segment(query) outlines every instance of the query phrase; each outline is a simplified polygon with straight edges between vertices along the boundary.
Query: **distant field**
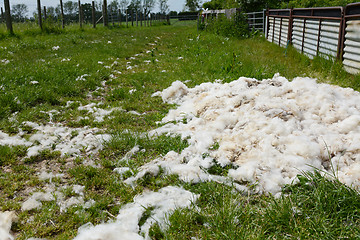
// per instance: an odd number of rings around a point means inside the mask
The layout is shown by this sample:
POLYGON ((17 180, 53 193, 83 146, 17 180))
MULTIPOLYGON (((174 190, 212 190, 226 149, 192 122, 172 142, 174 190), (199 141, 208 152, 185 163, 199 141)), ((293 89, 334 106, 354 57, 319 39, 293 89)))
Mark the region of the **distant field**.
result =
MULTIPOLYGON (((90 222, 94 225, 114 221, 125 206, 136 214, 134 227, 129 219, 117 217, 124 227, 113 231, 114 236, 120 232, 132 239, 147 234, 153 239, 315 239, 360 238, 360 198, 357 191, 338 182, 336 171, 330 167, 338 153, 324 148, 321 153, 324 168, 314 172, 301 172, 306 176, 297 178, 295 185, 280 184, 283 194, 274 188, 261 185, 261 177, 254 181, 229 178, 228 174, 240 168, 234 159, 225 164, 212 155, 225 148, 213 134, 203 142, 213 140, 192 164, 185 156, 176 167, 194 166, 195 171, 184 176, 165 163, 173 156, 183 156, 183 150, 198 144, 185 130, 194 119, 202 119, 200 123, 189 130, 207 124, 200 116, 213 108, 219 113, 230 104, 216 105, 215 101, 201 102, 211 94, 230 97, 220 91, 225 84, 244 77, 260 80, 275 78, 265 84, 247 79, 249 88, 259 86, 273 95, 272 87, 283 84, 277 74, 291 80, 297 77, 316 78, 318 82, 347 87, 360 91, 360 77, 346 73, 339 63, 317 58, 310 60, 290 47, 287 51, 266 41, 262 36, 253 36, 247 39, 231 39, 197 31, 195 22, 173 22, 171 26, 93 28, 86 26, 80 31, 77 26, 68 26, 63 30, 52 30, 48 33, 42 33, 33 25, 14 25, 15 36, 8 36, 2 24, 0 28, 0 212, 14 211, 18 217, 12 224, 11 233, 17 239, 39 238, 54 239, 70 239, 77 236, 79 227, 90 222), (181 96, 194 94, 194 101, 203 107, 190 112, 173 112, 173 119, 167 114, 187 100, 181 96), (155 214, 163 210, 171 216, 165 222, 155 214), (177 80, 187 85, 179 84, 166 92, 152 94, 170 87, 177 80), (215 85, 202 85, 204 89, 192 90, 207 81, 215 85), (180 208, 172 213, 169 201, 180 208), (173 125, 166 125, 162 120, 166 115, 173 125), (153 131, 168 126, 162 133, 153 131), (159 168, 152 168, 155 159, 159 168), (324 177, 324 169, 331 174, 324 177), (178 132, 173 129, 180 125, 178 132), (208 162, 196 165, 203 160, 208 162)), ((350 106, 356 116, 358 92, 335 89, 333 95, 347 96, 355 101, 350 106)), ((273 113, 276 119, 291 118, 294 114, 273 113)), ((357 146, 350 145, 355 148, 351 164, 359 162, 357 146)), ((103 230, 94 230, 93 237, 111 229, 107 224, 103 230)), ((352 137, 356 139, 359 127, 355 123, 352 137)), ((202 136, 219 126, 215 124, 203 132, 202 136)), ((236 128, 229 123, 221 133, 236 128)), ((246 148, 234 154, 239 158, 246 148)), ((204 119, 211 119, 212 115, 205 114, 204 119)), ((246 104, 245 100, 233 108, 246 104)), ((351 113, 344 111, 343 118, 351 113)), ((256 146, 258 139, 251 142, 256 146)), ((345 120, 339 115, 339 122, 345 120)), ((231 97, 239 93, 235 91, 231 97)))

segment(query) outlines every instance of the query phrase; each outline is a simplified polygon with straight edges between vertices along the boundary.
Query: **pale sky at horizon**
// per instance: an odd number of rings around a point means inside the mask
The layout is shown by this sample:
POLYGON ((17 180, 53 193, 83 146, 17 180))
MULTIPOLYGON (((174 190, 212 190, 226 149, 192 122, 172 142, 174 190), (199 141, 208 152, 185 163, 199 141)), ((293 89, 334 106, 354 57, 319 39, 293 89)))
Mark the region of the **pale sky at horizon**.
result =
MULTIPOLYGON (((36 9, 37 4, 37 0, 9 0, 11 6, 17 4, 26 4, 28 7, 28 11, 29 9, 28 15, 32 15, 32 14, 36 9)), ((168 3, 170 11, 176 11, 178 12, 183 10, 185 5, 185 0, 168 0, 168 3)), ((60 5, 60 0, 41 0, 41 5, 44 6, 49 7, 51 6, 56 7, 59 3, 60 5)), ((93 1, 91 0, 81 0, 81 3, 90 3, 93 1)), ((153 11, 158 12, 159 8, 157 3, 153 11)), ((0 0, 0 8, 1 6, 4 10, 4 2, 0 0)), ((63 0, 63 2, 69 1, 67 0, 63 0)), ((98 2, 102 0, 94 0, 98 2)), ((112 1, 110 0, 106 0, 108 1, 108 3, 112 1)), ((77 0, 70 0, 72 1, 76 1, 77 3, 77 0)))

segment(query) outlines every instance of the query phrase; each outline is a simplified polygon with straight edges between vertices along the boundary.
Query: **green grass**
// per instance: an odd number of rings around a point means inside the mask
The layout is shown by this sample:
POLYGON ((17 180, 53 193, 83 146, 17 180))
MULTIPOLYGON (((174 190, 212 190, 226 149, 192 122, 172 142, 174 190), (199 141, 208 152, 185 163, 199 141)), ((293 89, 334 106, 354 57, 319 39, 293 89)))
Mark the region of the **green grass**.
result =
POLYGON ((336 179, 322 177, 319 171, 305 176, 299 176, 300 182, 295 185, 285 188, 283 195, 278 199, 271 196, 257 195, 245 196, 228 187, 214 183, 199 184, 188 188, 201 195, 196 204, 199 208, 177 210, 170 218, 171 224, 166 232, 161 232, 157 226, 152 227, 152 234, 159 239, 190 239, 194 237, 201 239, 337 239, 341 238, 356 239, 360 238, 360 224, 359 203, 360 197, 359 193, 350 188, 345 186, 336 179))
MULTIPOLYGON (((90 156, 82 155, 75 158, 61 157, 58 152, 46 150, 37 156, 26 158, 26 147, 0 146, 0 211, 15 210, 20 218, 12 227, 18 239, 33 237, 52 239, 69 239, 76 236, 78 227, 88 222, 96 224, 113 219, 123 204, 131 202, 134 196, 141 193, 146 189, 157 190, 168 185, 177 185, 200 195, 196 208, 177 210, 170 217, 170 224, 164 233, 156 224, 151 231, 153 239, 236 239, 313 239, 360 238, 359 223, 359 193, 331 178, 325 178, 317 174, 305 174, 296 185, 285 187, 283 196, 279 198, 263 195, 249 195, 237 192, 234 188, 213 182, 194 184, 184 183, 174 175, 167 175, 161 170, 157 176, 147 175, 138 181, 134 189, 123 183, 123 179, 134 175, 140 166, 171 151, 181 152, 188 144, 178 136, 165 136, 149 137, 146 132, 159 126, 159 122, 173 106, 162 102, 160 98, 150 96, 155 92, 170 86, 174 80, 187 81, 189 88, 201 83, 218 79, 229 82, 242 76, 260 79, 271 78, 276 72, 289 79, 300 76, 316 77, 321 82, 360 89, 360 75, 351 75, 342 70, 341 64, 319 58, 309 59, 290 47, 285 56, 285 49, 270 43, 260 36, 254 36, 248 39, 227 38, 196 30, 195 22, 175 22, 170 26, 159 26, 138 28, 100 27, 93 29, 87 25, 80 31, 77 26, 69 26, 64 30, 46 33, 30 25, 18 25, 14 26, 15 36, 6 35, 3 25, 0 29, 0 58, 10 60, 8 64, 0 63, 0 130, 11 135, 17 134, 21 129, 27 138, 36 131, 22 122, 29 121, 46 125, 50 120, 49 110, 58 110, 52 117, 52 121, 70 127, 96 127, 114 136, 100 153, 90 156), (42 208, 26 212, 21 211, 21 205, 34 191, 43 190, 50 183, 58 189, 66 185, 63 192, 67 198, 76 195, 70 187, 77 184, 85 186, 84 200, 95 200, 95 205, 89 208, 74 206, 62 213, 55 201, 43 202, 42 208), (90 113, 78 110, 79 105, 103 102, 98 108, 122 108, 113 113, 102 122, 96 122, 90 113), (64 174, 64 178, 40 181, 36 175, 44 168, 50 171, 64 174), (121 161, 125 154, 136 145, 142 150, 135 154, 127 161, 121 161), (121 176, 112 170, 118 167, 129 167, 130 171, 121 176), (86 74, 85 81, 75 79, 86 74), (59 46, 59 50, 53 50, 53 46, 59 46), (94 164, 84 164, 90 160, 94 164), (101 81, 107 81, 103 87, 101 81)), ((226 175, 230 167, 223 167, 216 164, 208 170, 211 174, 226 175)), ((70 137, 77 137, 78 132, 74 130, 70 137)), ((215 143, 211 149, 217 149, 219 145, 215 143)), ((152 209, 148 208, 143 220, 152 209)))

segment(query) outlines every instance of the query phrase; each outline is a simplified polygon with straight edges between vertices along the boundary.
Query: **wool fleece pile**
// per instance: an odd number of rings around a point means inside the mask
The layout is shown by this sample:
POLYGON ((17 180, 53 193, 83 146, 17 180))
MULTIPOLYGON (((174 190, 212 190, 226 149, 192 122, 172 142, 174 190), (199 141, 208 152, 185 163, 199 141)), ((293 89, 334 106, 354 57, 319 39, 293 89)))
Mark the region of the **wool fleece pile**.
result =
POLYGON ((315 79, 297 77, 291 82, 277 74, 273 78, 260 81, 248 78, 242 78, 229 83, 205 83, 189 89, 184 83, 177 81, 161 92, 157 92, 153 96, 161 96, 164 102, 179 105, 176 109, 171 110, 162 121, 165 125, 153 131, 152 134, 179 134, 191 144, 179 154, 171 152, 147 165, 133 180, 157 168, 153 165, 164 167, 168 173, 176 173, 185 181, 201 181, 214 179, 205 171, 215 163, 223 166, 232 164, 234 168, 229 170, 228 176, 238 182, 257 186, 256 191, 277 194, 285 184, 291 184, 302 171, 311 171, 315 168, 334 174, 345 184, 359 187, 360 173, 360 94, 352 89, 317 83, 315 79))

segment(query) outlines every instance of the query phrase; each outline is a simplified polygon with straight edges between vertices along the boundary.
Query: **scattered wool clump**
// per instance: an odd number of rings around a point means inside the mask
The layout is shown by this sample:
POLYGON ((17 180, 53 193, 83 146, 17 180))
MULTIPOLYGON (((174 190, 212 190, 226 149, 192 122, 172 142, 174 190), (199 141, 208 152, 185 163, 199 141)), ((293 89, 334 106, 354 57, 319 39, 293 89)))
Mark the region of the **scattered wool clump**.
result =
POLYGON ((137 145, 133 147, 130 151, 126 153, 122 159, 120 159, 120 163, 121 162, 125 161, 128 162, 128 160, 130 160, 132 156, 136 154, 136 153, 140 151, 140 147, 137 145))
POLYGON ((43 201, 55 201, 59 207, 61 212, 66 212, 69 207, 74 206, 81 206, 86 209, 89 208, 95 204, 95 202, 93 199, 89 199, 86 203, 84 200, 84 194, 85 186, 75 185, 71 186, 72 190, 75 195, 69 198, 66 198, 62 190, 66 189, 70 186, 65 185, 58 188, 53 184, 47 184, 45 188, 44 187, 44 192, 35 192, 23 203, 21 207, 22 211, 28 211, 34 209, 41 209, 43 201))
POLYGON ((232 164, 234 168, 229 170, 228 176, 242 183, 255 184, 258 192, 279 193, 284 185, 293 183, 302 171, 311 171, 317 168, 331 173, 331 167, 337 171, 335 173, 342 182, 355 187, 360 187, 360 94, 352 89, 325 84, 317 84, 315 79, 297 77, 291 82, 277 74, 271 79, 258 80, 243 77, 230 83, 204 83, 190 89, 180 81, 176 81, 168 88, 153 95, 162 97, 165 102, 178 105, 177 109, 172 109, 162 121, 165 125, 151 132, 152 135, 171 134, 181 135, 183 139, 187 139, 189 146, 180 153, 170 152, 165 156, 143 166, 137 176, 125 180, 131 184, 147 172, 155 174, 159 165, 165 172, 178 174, 181 179, 188 181, 204 181, 213 178, 204 170, 217 163, 223 166, 232 164))
POLYGON ((74 196, 64 201, 58 201, 57 204, 58 204, 60 208, 60 212, 66 212, 69 207, 77 205, 85 205, 84 198, 81 196, 79 196, 77 197, 74 196))
POLYGON ((83 106, 81 104, 78 108, 79 111, 83 110, 87 111, 93 115, 95 119, 96 122, 103 122, 105 117, 111 114, 113 111, 122 110, 121 108, 112 108, 107 110, 102 108, 96 107, 104 104, 101 102, 97 103, 91 103, 87 105, 83 106))
POLYGON ((32 128, 36 132, 30 136, 29 140, 22 138, 23 132, 21 131, 16 136, 10 136, 7 134, 0 131, 0 145, 11 145, 9 146, 23 145, 29 147, 27 151, 27 157, 38 155, 42 151, 48 149, 52 149, 60 152, 62 156, 69 155, 79 155, 83 150, 87 154, 92 154, 98 152, 103 146, 101 142, 111 140, 111 134, 97 134, 101 131, 96 128, 72 128, 66 127, 61 124, 40 125, 32 122, 23 122, 23 124, 32 128), (76 137, 72 134, 76 132, 76 137))
POLYGON ((34 192, 32 196, 22 204, 21 209, 23 211, 28 211, 34 209, 38 209, 42 207, 42 205, 41 201, 51 201, 55 200, 54 196, 52 193, 48 192, 34 192))
POLYGON ((21 137, 22 133, 21 131, 20 134, 14 136, 10 136, 6 133, 5 133, 0 130, 0 145, 2 146, 6 145, 15 146, 22 145, 27 146, 31 146, 32 144, 32 143, 21 137))
POLYGON ((17 217, 14 211, 6 211, 4 212, 0 212, 0 239, 3 240, 13 240, 14 238, 10 233, 11 226, 13 221, 14 221, 18 218, 17 217))
POLYGON ((188 191, 178 187, 169 186, 161 189, 157 192, 147 192, 135 197, 133 202, 126 205, 121 208, 119 214, 114 222, 101 224, 94 227, 91 223, 89 223, 79 228, 79 235, 73 240, 105 240, 120 239, 125 240, 150 239, 149 234, 149 229, 156 221, 163 230, 166 226, 166 217, 177 208, 183 208, 190 207, 193 202, 199 197, 188 191), (155 209, 151 211, 151 216, 148 217, 143 225, 139 227, 139 222, 148 207, 152 207, 155 209), (145 235, 145 238, 138 234, 141 233, 145 235))
POLYGON ((38 176, 39 180, 43 180, 41 181, 48 180, 48 178, 50 182, 51 182, 53 178, 60 178, 64 177, 64 174, 55 174, 51 172, 49 173, 45 171, 41 171, 43 172, 38 173, 38 176))

